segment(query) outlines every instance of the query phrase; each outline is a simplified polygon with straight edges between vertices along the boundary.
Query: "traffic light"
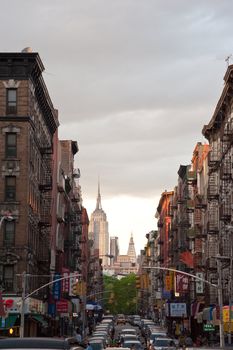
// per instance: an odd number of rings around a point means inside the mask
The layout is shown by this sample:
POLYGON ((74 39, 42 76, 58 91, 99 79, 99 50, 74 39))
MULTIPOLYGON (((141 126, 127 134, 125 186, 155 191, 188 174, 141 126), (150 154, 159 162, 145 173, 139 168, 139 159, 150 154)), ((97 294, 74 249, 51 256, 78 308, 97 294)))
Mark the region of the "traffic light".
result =
POLYGON ((141 289, 141 277, 142 276, 138 275, 136 277, 136 287, 137 289, 141 289))
POLYGON ((14 331, 13 327, 12 329, 11 327, 9 330, 9 335, 13 335, 14 331))
POLYGON ((79 284, 80 283, 76 282, 72 285, 72 294, 74 295, 78 295, 79 293, 79 284))

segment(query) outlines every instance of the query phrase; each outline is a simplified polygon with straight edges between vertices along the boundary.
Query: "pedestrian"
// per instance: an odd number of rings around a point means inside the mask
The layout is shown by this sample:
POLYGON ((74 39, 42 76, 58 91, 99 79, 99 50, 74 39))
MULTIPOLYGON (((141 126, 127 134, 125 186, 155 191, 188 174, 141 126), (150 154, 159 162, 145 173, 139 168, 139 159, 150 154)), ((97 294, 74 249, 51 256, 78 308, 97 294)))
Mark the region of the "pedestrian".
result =
POLYGON ((74 333, 74 335, 75 339, 78 344, 81 344, 82 340, 82 336, 81 336, 79 328, 77 328, 74 333))
POLYGON ((93 349, 89 342, 87 344, 86 350, 93 350, 93 349))

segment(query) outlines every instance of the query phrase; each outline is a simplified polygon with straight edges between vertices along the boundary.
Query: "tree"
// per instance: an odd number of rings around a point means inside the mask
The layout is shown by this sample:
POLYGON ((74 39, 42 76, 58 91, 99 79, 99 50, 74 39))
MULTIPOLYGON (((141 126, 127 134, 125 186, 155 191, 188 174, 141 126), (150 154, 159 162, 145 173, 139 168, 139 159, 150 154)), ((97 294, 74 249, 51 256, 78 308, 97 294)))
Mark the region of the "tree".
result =
POLYGON ((135 314, 136 310, 136 287, 135 289, 136 278, 135 274, 130 274, 120 279, 110 276, 104 276, 104 305, 105 311, 109 311, 110 313, 117 314, 123 313, 124 314, 135 314))

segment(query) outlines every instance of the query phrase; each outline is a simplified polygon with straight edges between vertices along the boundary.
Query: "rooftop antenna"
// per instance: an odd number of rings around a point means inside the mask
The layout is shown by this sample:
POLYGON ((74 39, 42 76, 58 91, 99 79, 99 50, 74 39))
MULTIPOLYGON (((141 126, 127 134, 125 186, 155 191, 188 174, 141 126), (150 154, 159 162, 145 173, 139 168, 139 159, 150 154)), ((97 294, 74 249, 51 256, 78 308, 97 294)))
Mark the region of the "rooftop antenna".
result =
POLYGON ((225 59, 226 65, 227 63, 227 69, 229 66, 229 62, 232 56, 232 54, 228 55, 225 59))

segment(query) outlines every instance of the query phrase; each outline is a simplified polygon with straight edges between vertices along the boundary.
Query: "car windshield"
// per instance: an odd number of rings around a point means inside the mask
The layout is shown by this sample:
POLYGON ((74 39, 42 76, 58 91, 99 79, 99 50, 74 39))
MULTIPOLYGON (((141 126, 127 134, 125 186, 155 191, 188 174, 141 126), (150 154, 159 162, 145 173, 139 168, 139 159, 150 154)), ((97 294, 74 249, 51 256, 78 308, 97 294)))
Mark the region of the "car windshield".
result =
POLYGON ((125 335, 124 337, 124 341, 134 340, 138 340, 136 335, 125 335))
POLYGON ((141 343, 137 342, 139 343, 128 341, 126 342, 124 342, 124 347, 139 349, 143 348, 142 347, 141 343))
POLYGON ((103 344, 101 343, 90 342, 90 344, 93 350, 99 350, 103 349, 103 344))
POLYGON ((124 329, 120 332, 123 334, 136 334, 136 330, 134 329, 124 329))
POLYGON ((174 346, 174 342, 170 339, 166 339, 161 338, 157 339, 156 339, 154 343, 155 346, 159 347, 163 347, 174 346))
POLYGON ((155 340, 157 338, 165 338, 167 336, 166 333, 154 333, 152 334, 151 334, 150 338, 151 340, 155 340))

